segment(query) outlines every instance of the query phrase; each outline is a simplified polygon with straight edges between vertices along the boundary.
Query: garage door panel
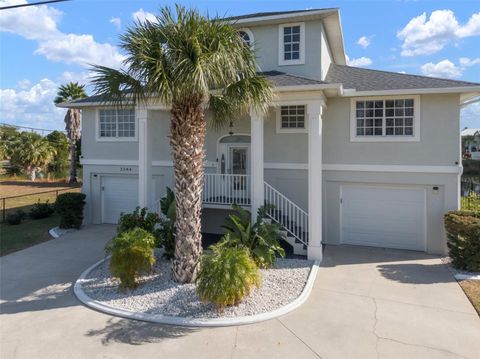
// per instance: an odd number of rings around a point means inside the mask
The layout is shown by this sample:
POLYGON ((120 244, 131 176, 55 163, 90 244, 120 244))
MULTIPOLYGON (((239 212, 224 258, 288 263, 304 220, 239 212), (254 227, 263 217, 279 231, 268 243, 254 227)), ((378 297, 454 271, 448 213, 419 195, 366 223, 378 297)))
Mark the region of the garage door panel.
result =
POLYGON ((124 213, 133 211, 138 205, 138 179, 134 177, 120 176, 106 176, 102 178, 102 187, 103 209, 103 222, 116 224, 122 212, 124 213))
POLYGON ((403 189, 383 187, 363 186, 344 186, 342 190, 342 207, 341 223, 342 243, 419 250, 425 250, 425 230, 424 226, 425 214, 425 199, 424 190, 408 188, 403 189))

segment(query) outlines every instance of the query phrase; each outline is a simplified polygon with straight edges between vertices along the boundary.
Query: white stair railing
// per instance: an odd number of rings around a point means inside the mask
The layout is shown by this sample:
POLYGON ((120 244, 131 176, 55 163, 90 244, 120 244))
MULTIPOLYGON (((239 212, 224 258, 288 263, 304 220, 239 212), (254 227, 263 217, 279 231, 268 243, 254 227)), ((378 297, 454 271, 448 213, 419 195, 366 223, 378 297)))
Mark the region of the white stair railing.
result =
POLYGON ((204 178, 204 188, 202 194, 202 201, 204 204, 225 205, 237 204, 238 205, 251 205, 250 196, 250 175, 228 174, 213 174, 207 173, 204 178))
POLYGON ((286 231, 297 240, 304 245, 308 245, 308 214, 292 201, 265 181, 264 186, 265 203, 275 206, 267 211, 267 215, 273 220, 283 226, 286 231))

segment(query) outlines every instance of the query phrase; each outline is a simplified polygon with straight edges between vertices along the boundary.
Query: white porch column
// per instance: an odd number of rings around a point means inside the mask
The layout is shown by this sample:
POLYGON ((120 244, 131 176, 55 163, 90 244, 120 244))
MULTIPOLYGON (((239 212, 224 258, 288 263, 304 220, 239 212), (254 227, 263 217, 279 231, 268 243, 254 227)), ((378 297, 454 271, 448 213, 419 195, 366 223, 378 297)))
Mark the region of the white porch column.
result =
POLYGON ((323 102, 319 101, 307 103, 308 125, 308 210, 309 218, 308 233, 309 243, 307 252, 309 260, 322 260, 322 190, 323 186, 322 181, 322 108, 323 102))
POLYGON ((264 205, 264 119, 262 115, 253 111, 250 113, 251 121, 251 151, 250 155, 251 169, 251 204, 252 220, 256 220, 257 210, 264 205))
POLYGON ((146 107, 142 106, 137 106, 135 112, 137 120, 138 126, 139 159, 138 162, 138 198, 139 202, 138 204, 141 208, 145 207, 149 207, 150 210, 155 210, 155 208, 151 207, 150 193, 152 178, 152 174, 151 169, 152 165, 151 144, 149 130, 149 123, 147 114, 148 112, 146 107))

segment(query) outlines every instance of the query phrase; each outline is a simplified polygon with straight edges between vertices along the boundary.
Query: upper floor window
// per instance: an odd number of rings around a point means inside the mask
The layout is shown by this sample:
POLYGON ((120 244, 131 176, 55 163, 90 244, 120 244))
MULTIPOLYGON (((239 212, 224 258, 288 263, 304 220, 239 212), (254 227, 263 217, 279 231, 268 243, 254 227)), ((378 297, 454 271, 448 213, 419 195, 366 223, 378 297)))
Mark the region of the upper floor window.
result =
POLYGON ((419 96, 411 96, 403 98, 395 98, 391 97, 379 99, 379 98, 352 99, 351 130, 351 141, 418 141, 420 128, 419 123, 420 119, 419 112, 419 96))
POLYGON ((136 139, 136 126, 135 113, 134 109, 121 109, 114 108, 110 109, 100 109, 98 116, 98 138, 102 140, 111 140, 130 141, 136 139))
POLYGON ((304 64, 305 42, 305 36, 304 23, 297 23, 293 24, 279 25, 279 65, 300 64, 304 64))
POLYGON ((248 29, 244 28, 239 30, 239 34, 244 41, 247 46, 253 47, 254 40, 253 35, 253 33, 248 29))
POLYGON ((277 132, 306 132, 306 122, 305 105, 290 105, 286 106, 281 106, 278 112, 277 121, 277 132))

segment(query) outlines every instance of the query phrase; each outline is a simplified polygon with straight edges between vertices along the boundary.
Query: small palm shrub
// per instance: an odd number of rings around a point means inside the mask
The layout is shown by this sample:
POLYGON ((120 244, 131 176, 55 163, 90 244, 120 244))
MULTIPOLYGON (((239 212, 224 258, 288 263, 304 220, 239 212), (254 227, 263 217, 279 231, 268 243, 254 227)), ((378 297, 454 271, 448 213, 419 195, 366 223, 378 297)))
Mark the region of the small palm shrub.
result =
POLYGON ((41 219, 49 217, 54 213, 55 209, 53 205, 51 205, 48 201, 45 203, 36 202, 29 212, 29 217, 33 219, 41 219))
POLYGON ((164 254, 167 259, 170 259, 174 257, 175 242, 175 232, 176 210, 175 196, 173 191, 167 187, 166 190, 166 194, 160 201, 160 208, 162 215, 159 222, 159 227, 156 232, 159 241, 157 246, 163 246, 165 250, 165 254, 164 254))
POLYGON ((222 227, 226 229, 228 236, 226 236, 219 242, 219 246, 246 248, 258 266, 264 268, 270 267, 275 261, 277 255, 284 257, 286 253, 278 241, 283 238, 280 229, 282 228, 277 224, 264 222, 267 212, 271 207, 262 206, 259 210, 256 222, 252 224, 250 212, 236 205, 232 205, 235 212, 227 217, 222 227))
POLYGON ((131 230, 135 228, 141 228, 148 232, 153 234, 155 229, 156 224, 159 222, 159 218, 157 214, 152 212, 148 212, 148 210, 145 206, 144 208, 137 207, 132 213, 122 213, 119 220, 117 229, 118 233, 120 233, 131 230))
POLYGON ((459 269, 477 272, 480 271, 480 212, 466 211, 451 211, 444 216, 445 227, 448 239, 447 244, 449 251, 449 255, 452 260, 453 266, 459 269))
POLYGON ((60 217, 60 223, 59 227, 67 229, 70 228, 74 228, 79 229, 83 221, 83 207, 84 209, 86 194, 70 192, 61 194, 57 198, 55 204, 55 209, 60 217))
POLYGON ((140 228, 134 228, 134 229, 120 233, 109 242, 106 247, 106 252, 111 254, 110 268, 112 275, 120 279, 120 290, 135 289, 138 285, 137 280, 138 276, 147 273, 151 271, 155 262, 154 252, 155 242, 153 235, 140 228))
POLYGON ((201 263, 201 269, 197 278, 196 289, 200 299, 204 302, 211 303, 215 305, 219 311, 223 311, 226 306, 236 305, 250 293, 253 288, 261 286, 261 277, 257 266, 250 256, 249 251, 243 248, 215 246, 211 246, 211 253, 207 253, 202 256, 201 263))
POLYGON ((26 213, 22 210, 18 210, 15 212, 7 214, 6 218, 6 222, 10 225, 18 225, 20 224, 22 220, 26 218, 26 213))

